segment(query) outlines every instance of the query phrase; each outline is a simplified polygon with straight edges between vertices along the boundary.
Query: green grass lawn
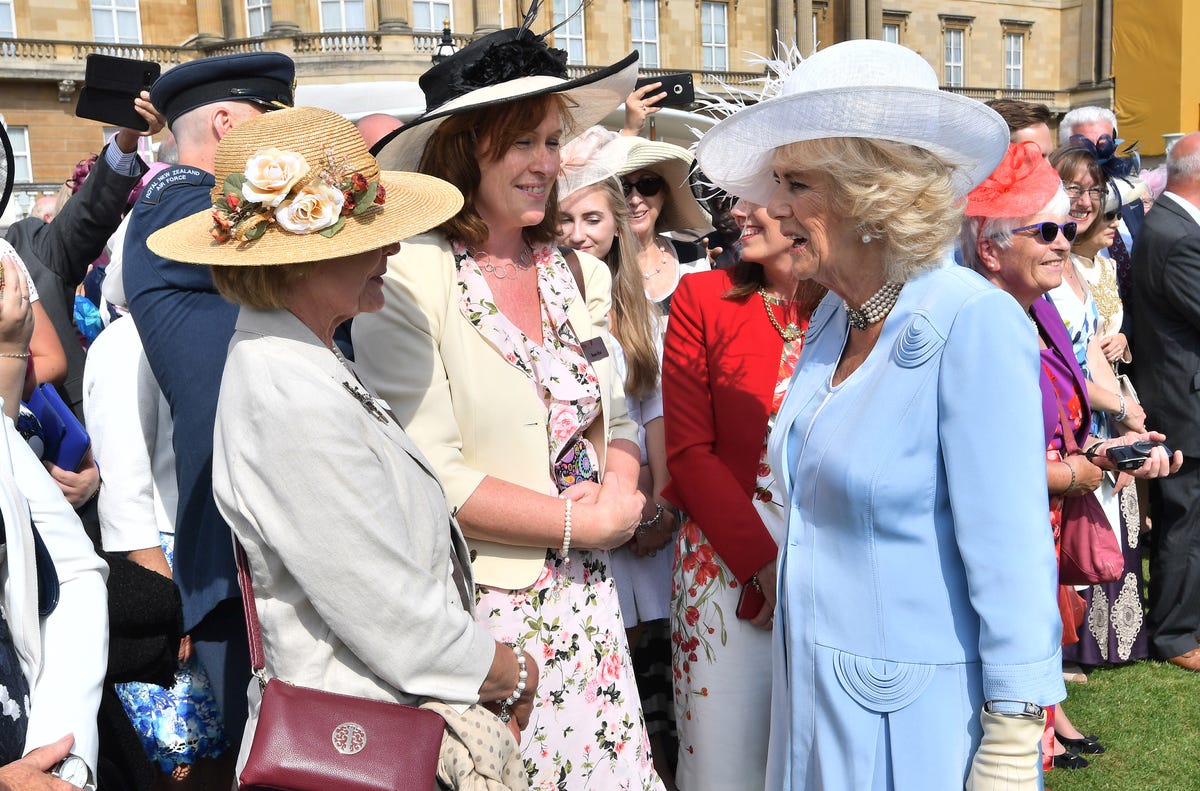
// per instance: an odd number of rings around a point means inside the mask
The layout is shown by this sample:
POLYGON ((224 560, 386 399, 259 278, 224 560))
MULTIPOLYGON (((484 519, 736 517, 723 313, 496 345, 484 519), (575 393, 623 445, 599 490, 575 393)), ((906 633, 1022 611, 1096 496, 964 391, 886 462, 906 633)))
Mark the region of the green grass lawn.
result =
POLYGON ((1082 770, 1054 770, 1046 774, 1046 788, 1055 791, 1189 791, 1200 788, 1200 675, 1168 664, 1142 662, 1125 667, 1093 670, 1085 684, 1068 683, 1066 709, 1073 723, 1085 734, 1097 734, 1108 751, 1103 755, 1087 756, 1092 765, 1082 770))

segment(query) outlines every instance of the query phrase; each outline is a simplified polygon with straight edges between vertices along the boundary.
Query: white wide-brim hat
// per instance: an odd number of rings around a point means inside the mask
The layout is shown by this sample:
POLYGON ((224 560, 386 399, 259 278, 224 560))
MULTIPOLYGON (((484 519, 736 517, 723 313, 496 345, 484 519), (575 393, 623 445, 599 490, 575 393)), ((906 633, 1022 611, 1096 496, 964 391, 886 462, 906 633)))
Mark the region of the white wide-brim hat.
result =
POLYGON ((900 45, 874 40, 856 40, 839 43, 802 60, 781 82, 778 95, 744 109, 718 123, 704 135, 697 148, 697 160, 708 179, 727 192, 766 206, 775 187, 772 177, 772 159, 775 149, 795 142, 831 138, 867 138, 905 143, 930 151, 955 169, 953 179, 961 197, 985 179, 1004 156, 1009 142, 1008 126, 997 113, 976 100, 940 90, 934 69, 917 53, 900 45))
POLYGON ((408 171, 417 170, 429 139, 447 118, 467 111, 550 94, 563 94, 571 120, 559 141, 564 143, 599 123, 633 91, 637 75, 638 52, 634 51, 615 63, 573 79, 568 78, 564 52, 558 64, 547 53, 560 52, 547 47, 542 40, 523 29, 514 28, 499 31, 473 42, 423 74, 420 83, 427 100, 427 111, 382 139, 371 148, 382 169, 408 171))
POLYGON ((618 170, 618 175, 624 176, 639 170, 650 170, 663 178, 668 194, 657 224, 659 232, 681 231, 690 229, 711 230, 711 220, 709 215, 700 205, 691 189, 690 177, 694 158, 689 150, 673 144, 636 137, 629 144, 624 164, 618 170))

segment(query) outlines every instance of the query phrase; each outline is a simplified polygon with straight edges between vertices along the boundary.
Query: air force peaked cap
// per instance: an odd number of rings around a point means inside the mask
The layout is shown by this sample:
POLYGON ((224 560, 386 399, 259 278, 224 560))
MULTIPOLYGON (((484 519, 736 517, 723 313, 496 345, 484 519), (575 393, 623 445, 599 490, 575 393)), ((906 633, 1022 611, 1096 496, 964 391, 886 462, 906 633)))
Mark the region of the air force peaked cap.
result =
POLYGON ((289 56, 276 52, 256 52, 211 57, 183 63, 164 73, 151 88, 151 101, 166 118, 170 127, 183 113, 208 104, 223 101, 251 101, 272 109, 293 106, 295 66, 289 56))

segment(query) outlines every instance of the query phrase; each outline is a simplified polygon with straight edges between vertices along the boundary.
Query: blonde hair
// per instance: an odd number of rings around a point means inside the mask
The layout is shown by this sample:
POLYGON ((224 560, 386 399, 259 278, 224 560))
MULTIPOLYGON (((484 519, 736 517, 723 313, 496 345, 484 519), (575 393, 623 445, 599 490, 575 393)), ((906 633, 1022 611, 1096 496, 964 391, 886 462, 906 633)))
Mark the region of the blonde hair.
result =
POLYGON ((640 270, 636 264, 639 248, 629 223, 629 209, 619 181, 615 176, 596 183, 606 197, 616 225, 615 238, 605 258, 613 277, 611 326, 613 335, 621 345, 626 361, 625 391, 636 398, 646 398, 659 386, 660 364, 655 339, 656 335, 655 314, 645 293, 640 270))
POLYGON ((863 234, 868 234, 884 246, 883 258, 888 280, 902 283, 941 264, 943 253, 950 247, 961 225, 962 211, 952 178, 954 168, 930 152, 916 146, 884 140, 857 138, 826 138, 793 143, 783 147, 777 158, 788 166, 823 172, 830 180, 830 201, 832 209, 856 224, 863 234))
POLYGON ((214 284, 221 295, 230 302, 261 310, 285 309, 288 305, 291 289, 294 283, 310 274, 322 262, 313 261, 283 265, 231 266, 215 265, 210 267, 214 284))

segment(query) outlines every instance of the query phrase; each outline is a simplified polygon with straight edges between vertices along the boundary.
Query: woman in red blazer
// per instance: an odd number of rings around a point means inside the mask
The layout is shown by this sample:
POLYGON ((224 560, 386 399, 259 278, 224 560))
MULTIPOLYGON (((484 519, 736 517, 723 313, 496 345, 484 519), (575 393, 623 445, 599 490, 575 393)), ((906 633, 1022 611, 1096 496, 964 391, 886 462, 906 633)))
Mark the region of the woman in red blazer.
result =
POLYGON ((673 301, 666 339, 662 383, 670 483, 665 494, 688 515, 677 540, 672 597, 673 667, 676 715, 680 739, 678 783, 689 790, 764 787, 769 717, 771 666, 770 629, 773 610, 777 545, 786 527, 786 510, 765 457, 766 439, 801 350, 808 319, 825 290, 793 274, 792 240, 783 236, 765 208, 742 201, 733 211, 742 229, 742 261, 732 269, 697 273, 681 280, 673 301))

